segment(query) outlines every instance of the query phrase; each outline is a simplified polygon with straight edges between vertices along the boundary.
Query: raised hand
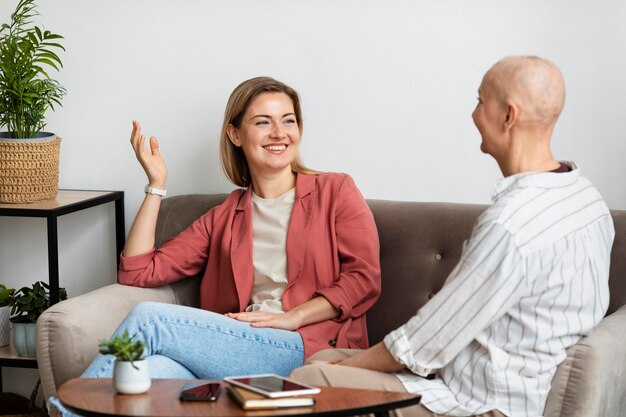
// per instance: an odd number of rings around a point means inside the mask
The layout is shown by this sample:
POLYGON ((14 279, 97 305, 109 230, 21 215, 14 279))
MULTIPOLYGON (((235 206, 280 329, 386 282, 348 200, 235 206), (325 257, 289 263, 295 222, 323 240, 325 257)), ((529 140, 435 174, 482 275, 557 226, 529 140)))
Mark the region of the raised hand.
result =
POLYGON ((141 124, 137 121, 132 122, 133 127, 130 140, 137 159, 140 163, 148 178, 148 184, 153 187, 160 188, 165 188, 167 176, 167 168, 165 162, 160 153, 157 139, 153 135, 149 140, 149 150, 145 145, 145 137, 141 132, 141 124))

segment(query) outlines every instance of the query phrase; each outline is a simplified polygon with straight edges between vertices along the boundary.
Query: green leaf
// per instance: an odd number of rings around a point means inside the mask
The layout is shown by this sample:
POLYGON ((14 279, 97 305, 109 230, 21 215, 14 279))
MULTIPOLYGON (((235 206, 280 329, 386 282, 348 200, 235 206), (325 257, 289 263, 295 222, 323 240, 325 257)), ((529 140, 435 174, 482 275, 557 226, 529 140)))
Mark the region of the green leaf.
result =
POLYGON ((45 37, 46 40, 55 39, 64 39, 64 37, 60 35, 55 34, 51 34, 45 37))
POLYGON ((35 55, 36 59, 36 63, 41 58, 48 58, 58 62, 58 64, 62 66, 61 60, 59 59, 57 55, 51 52, 42 52, 35 55))
POLYGON ((57 43, 54 43, 44 42, 39 45, 44 46, 46 46, 59 48, 65 51, 65 48, 61 45, 57 43))
POLYGON ((34 62, 40 63, 44 63, 54 68, 58 71, 59 70, 55 63, 52 61, 46 58, 39 58, 40 59, 36 59, 34 62))
POLYGON ((35 46, 39 44, 39 40, 36 38, 34 33, 30 32, 28 32, 28 39, 30 42, 31 43, 25 42, 23 43, 30 46, 35 46))

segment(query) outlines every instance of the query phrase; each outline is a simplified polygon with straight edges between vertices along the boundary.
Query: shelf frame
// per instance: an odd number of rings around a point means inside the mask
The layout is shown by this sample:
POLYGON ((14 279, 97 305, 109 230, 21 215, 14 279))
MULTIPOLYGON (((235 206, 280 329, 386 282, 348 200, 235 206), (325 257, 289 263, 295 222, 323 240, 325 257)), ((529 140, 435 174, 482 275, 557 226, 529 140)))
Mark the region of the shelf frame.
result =
MULTIPOLYGON (((80 190, 60 189, 57 195, 54 199, 28 204, 0 204, 0 217, 17 217, 46 218, 48 266, 48 281, 50 288, 50 300, 52 305, 59 301, 59 268, 58 257, 59 253, 58 242, 58 217, 108 203, 114 202, 115 216, 116 256, 117 265, 119 268, 120 255, 125 244, 124 197, 124 191, 86 190, 80 190)), ((18 356, 10 350, 10 346, 0 347, 0 393, 2 389, 2 367, 37 368, 36 358, 18 356)))

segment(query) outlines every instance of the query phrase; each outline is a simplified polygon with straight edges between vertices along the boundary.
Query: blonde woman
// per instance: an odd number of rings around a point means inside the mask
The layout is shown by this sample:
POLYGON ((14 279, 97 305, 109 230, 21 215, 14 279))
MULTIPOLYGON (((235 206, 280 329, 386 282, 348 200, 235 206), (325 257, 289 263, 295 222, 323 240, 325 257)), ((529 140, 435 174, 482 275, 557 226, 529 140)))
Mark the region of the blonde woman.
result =
MULTIPOLYGON (((146 342, 146 353, 153 377, 186 378, 221 378, 230 375, 268 372, 287 375, 313 353, 326 348, 368 348, 365 313, 377 300, 380 290, 379 243, 373 216, 352 179, 346 174, 318 173, 305 168, 299 157, 302 127, 302 117, 298 93, 286 85, 267 76, 244 81, 232 93, 227 104, 221 136, 221 161, 227 177, 240 188, 232 192, 224 203, 210 210, 178 236, 155 248, 155 224, 167 178, 166 164, 159 151, 157 138, 150 137, 148 149, 139 123, 134 120, 131 141, 133 149, 148 178, 146 197, 131 228, 122 256, 118 279, 121 284, 145 287, 161 286, 203 273, 200 291, 201 309, 155 303, 140 303, 120 325, 119 331, 127 330, 146 342)), ((112 374, 113 357, 100 355, 85 372, 84 377, 108 377, 112 374)))

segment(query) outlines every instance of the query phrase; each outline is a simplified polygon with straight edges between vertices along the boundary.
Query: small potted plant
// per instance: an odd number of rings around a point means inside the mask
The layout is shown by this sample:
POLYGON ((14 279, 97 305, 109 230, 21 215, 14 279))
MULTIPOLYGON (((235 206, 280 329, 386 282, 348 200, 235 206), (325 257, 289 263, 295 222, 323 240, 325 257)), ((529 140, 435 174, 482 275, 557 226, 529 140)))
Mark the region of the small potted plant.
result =
POLYGON ((58 191, 58 164, 61 139, 54 134, 43 132, 45 125, 45 113, 56 105, 61 105, 61 99, 67 92, 58 82, 50 78, 47 71, 53 69, 58 71, 62 63, 56 51, 66 49, 58 43, 63 37, 34 24, 33 19, 39 15, 34 0, 19 0, 9 22, 0 26, 0 128, 6 127, 7 132, 0 132, 0 170, 4 173, 0 178, 0 203, 30 203, 54 198, 58 191))
POLYGON ((147 362, 141 358, 144 351, 144 343, 139 340, 133 340, 136 335, 130 336, 126 329, 122 335, 118 335, 109 340, 101 340, 99 343, 100 353, 113 355, 116 359, 113 374, 113 384, 116 391, 122 394, 138 394, 146 392, 150 388, 151 382, 147 362))
POLYGON ((15 290, 11 288, 7 288, 4 284, 0 284, 0 347, 8 345, 10 340, 9 333, 10 330, 9 325, 9 319, 11 303, 12 297, 15 290))
MULTIPOLYGON (((31 287, 23 287, 16 291, 11 298, 10 322, 12 323, 12 336, 13 344, 20 356, 35 356, 35 328, 36 322, 39 317, 50 305, 49 285, 43 281, 39 281, 34 283, 31 287)), ((59 288, 59 299, 63 300, 67 299, 67 294, 65 288, 59 288)))

